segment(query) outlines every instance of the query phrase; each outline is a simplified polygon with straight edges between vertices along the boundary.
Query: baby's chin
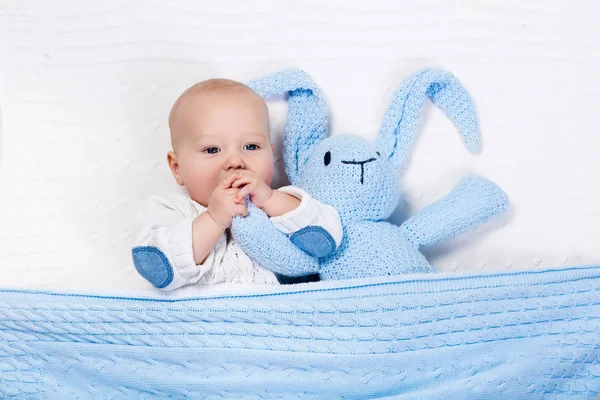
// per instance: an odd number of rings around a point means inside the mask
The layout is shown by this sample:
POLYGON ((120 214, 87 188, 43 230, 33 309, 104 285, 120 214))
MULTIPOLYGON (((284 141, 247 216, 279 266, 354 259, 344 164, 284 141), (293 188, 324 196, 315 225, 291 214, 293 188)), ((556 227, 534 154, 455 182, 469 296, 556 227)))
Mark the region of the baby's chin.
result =
POLYGON ((191 196, 192 199, 201 205, 207 208, 210 201, 210 199, 206 199, 202 197, 198 196, 191 196))

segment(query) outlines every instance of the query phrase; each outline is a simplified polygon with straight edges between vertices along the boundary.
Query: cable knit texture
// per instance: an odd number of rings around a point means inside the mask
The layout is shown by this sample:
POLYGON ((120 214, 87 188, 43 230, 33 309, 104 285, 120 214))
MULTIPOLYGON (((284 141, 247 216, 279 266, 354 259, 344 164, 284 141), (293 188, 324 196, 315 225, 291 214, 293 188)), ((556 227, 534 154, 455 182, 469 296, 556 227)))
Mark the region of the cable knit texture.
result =
POLYGON ((333 280, 260 294, 196 298, 127 298, 0 290, 0 399, 146 399, 151 398, 354 399, 377 398, 418 399, 526 399, 593 400, 600 392, 600 266, 537 271, 460 275, 430 274, 407 277, 389 277, 343 285, 333 280))
MULTIPOLYGON (((382 277, 344 282, 328 281, 273 290, 265 287, 258 293, 193 298, 161 297, 121 297, 0 289, 0 399, 142 399, 153 398, 352 399, 375 398, 418 399, 525 399, 594 400, 600 391, 600 266, 475 274, 427 274, 382 277)), ((506 209, 506 196, 492 183, 476 176, 464 177, 453 192, 398 226, 382 222, 398 201, 396 171, 404 160, 417 123, 402 119, 420 115, 420 96, 430 96, 460 128, 468 148, 474 150, 478 143, 472 106, 466 95, 447 73, 432 71, 416 74, 397 93, 387 114, 377 144, 370 144, 350 136, 325 139, 326 109, 317 89, 302 72, 290 71, 256 83, 255 88, 264 95, 290 91, 290 116, 286 133, 286 167, 291 179, 316 198, 339 209, 345 236, 336 255, 317 261, 290 244, 287 235, 276 230, 267 216, 249 203, 249 216, 235 219, 232 230, 257 257, 283 272, 304 274, 319 271, 324 278, 395 274, 433 270, 418 250, 418 246, 436 243, 478 224, 506 209), (292 151, 294 143, 308 145, 292 151), (293 89, 300 82, 305 89, 293 89)))
MULTIPOLYGON (((478 122, 473 103, 468 93, 453 75, 442 70, 428 69, 417 72, 401 83, 385 113, 377 141, 372 143, 354 135, 338 135, 327 137, 329 120, 327 104, 321 91, 308 75, 301 70, 291 69, 271 74, 250 82, 249 86, 264 97, 286 93, 290 95, 283 143, 283 153, 286 173, 291 183, 301 188, 318 200, 337 209, 343 224, 343 239, 337 250, 329 256, 318 259, 318 265, 312 265, 319 273, 322 279, 344 279, 436 271, 419 251, 419 247, 434 244, 469 230, 504 212, 508 206, 507 197, 497 185, 481 177, 471 176, 463 178, 452 192, 419 212, 400 226, 385 222, 397 205, 400 197, 398 171, 405 161, 419 124, 425 101, 427 97, 446 114, 457 127, 468 150, 472 152, 478 151, 480 144, 478 122)), ((293 252, 290 243, 269 240, 281 234, 271 227, 243 227, 261 218, 241 220, 235 227, 234 233, 243 249, 264 265, 278 262, 269 253, 286 254, 293 252), (251 233, 260 229, 261 237, 250 237, 251 233)), ((288 274, 301 275, 307 273, 306 261, 297 263, 286 257, 288 263, 285 268, 288 274)))

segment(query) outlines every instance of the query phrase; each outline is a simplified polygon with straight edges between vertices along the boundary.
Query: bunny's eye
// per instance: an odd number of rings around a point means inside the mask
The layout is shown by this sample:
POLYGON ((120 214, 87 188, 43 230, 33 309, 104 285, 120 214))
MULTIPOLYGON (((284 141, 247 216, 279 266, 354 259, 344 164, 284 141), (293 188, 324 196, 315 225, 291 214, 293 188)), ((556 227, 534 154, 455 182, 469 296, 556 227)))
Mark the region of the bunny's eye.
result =
POLYGON ((324 162, 325 166, 329 165, 331 161, 331 152, 329 151, 325 153, 324 158, 324 162))

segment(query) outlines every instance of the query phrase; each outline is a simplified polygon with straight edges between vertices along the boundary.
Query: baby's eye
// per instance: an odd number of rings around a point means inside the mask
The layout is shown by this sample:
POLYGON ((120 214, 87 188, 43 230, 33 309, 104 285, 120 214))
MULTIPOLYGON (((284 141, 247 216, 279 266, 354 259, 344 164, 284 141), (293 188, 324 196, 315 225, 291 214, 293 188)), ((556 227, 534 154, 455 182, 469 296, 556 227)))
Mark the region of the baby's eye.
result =
POLYGON ((209 147, 205 149, 202 151, 208 154, 215 154, 219 152, 220 151, 219 148, 215 147, 209 147))
POLYGON ((245 150, 249 150, 253 151, 254 150, 258 150, 259 148, 259 146, 255 144, 248 144, 244 146, 245 150))

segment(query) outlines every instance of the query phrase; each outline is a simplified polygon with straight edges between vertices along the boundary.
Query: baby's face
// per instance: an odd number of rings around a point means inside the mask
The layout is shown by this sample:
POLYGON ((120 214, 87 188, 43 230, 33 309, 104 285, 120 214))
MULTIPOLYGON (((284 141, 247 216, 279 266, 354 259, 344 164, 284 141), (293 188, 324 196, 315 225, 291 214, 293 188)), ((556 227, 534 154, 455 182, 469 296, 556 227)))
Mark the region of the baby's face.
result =
POLYGON ((231 173, 238 169, 246 169, 258 173, 266 183, 270 185, 273 173, 273 148, 269 140, 269 132, 268 111, 262 99, 255 92, 235 90, 219 90, 204 92, 193 95, 180 104, 172 129, 174 148, 179 166, 180 184, 185 184, 191 198, 207 207, 214 188, 231 173))

